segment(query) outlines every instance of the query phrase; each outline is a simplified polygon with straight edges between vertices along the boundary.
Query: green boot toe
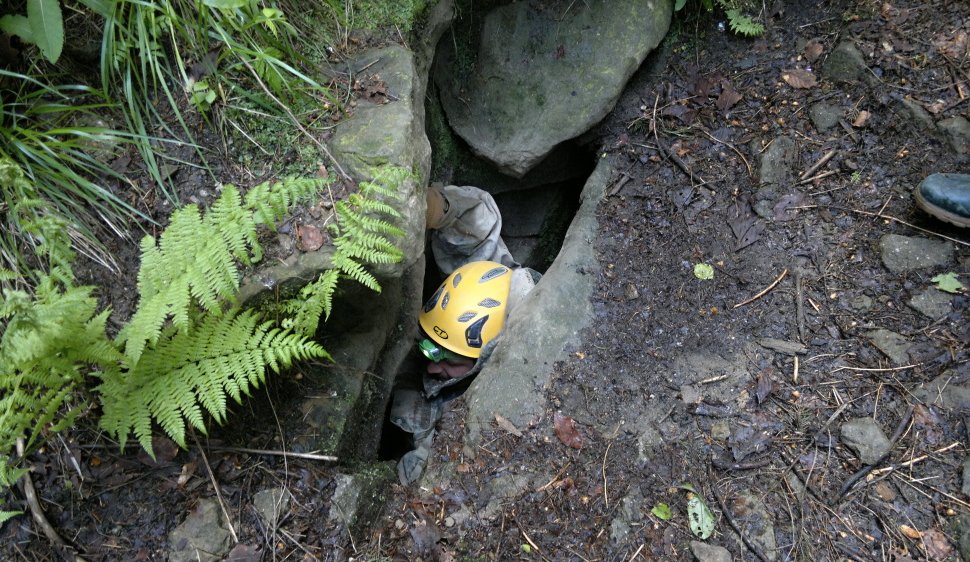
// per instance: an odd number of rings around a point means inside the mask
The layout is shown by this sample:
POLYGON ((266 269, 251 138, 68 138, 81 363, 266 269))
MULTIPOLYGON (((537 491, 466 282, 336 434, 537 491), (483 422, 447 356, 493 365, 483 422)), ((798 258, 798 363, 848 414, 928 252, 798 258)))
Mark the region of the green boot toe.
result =
POLYGON ((970 175, 966 174, 938 173, 929 176, 920 183, 914 193, 917 204, 928 213, 939 219, 960 227, 970 227, 970 175))

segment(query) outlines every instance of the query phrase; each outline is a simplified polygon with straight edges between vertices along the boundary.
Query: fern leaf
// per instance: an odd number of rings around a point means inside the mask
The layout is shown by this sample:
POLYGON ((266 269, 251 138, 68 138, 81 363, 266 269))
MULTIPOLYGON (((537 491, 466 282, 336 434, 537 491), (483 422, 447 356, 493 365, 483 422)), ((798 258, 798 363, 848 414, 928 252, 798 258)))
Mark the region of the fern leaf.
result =
POLYGON ((172 439, 184 447, 186 422, 205 432, 203 410, 219 422, 226 418, 226 393, 237 402, 253 388, 263 383, 267 367, 276 372, 298 360, 326 356, 326 352, 316 343, 288 331, 271 330, 268 323, 259 324, 256 315, 250 311, 239 312, 231 310, 219 316, 205 315, 191 335, 173 329, 167 330, 155 347, 145 349, 140 361, 124 375, 121 388, 101 385, 104 414, 101 425, 123 442, 133 430, 142 446, 151 453, 150 422, 146 422, 146 416, 151 416, 172 439), (117 401, 138 397, 146 407, 143 413, 117 401))
POLYGON ((731 30, 738 34, 750 37, 762 35, 765 30, 764 25, 756 21, 751 17, 742 13, 739 9, 734 8, 726 10, 726 14, 728 19, 731 30))

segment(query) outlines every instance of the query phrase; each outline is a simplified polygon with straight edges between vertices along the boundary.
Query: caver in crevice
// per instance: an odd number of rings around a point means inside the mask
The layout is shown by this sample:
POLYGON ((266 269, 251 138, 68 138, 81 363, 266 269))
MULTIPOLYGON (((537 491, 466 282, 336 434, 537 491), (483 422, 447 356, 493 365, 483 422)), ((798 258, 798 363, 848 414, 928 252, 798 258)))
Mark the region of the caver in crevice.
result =
POLYGON ((448 276, 423 307, 420 317, 422 337, 417 346, 426 362, 423 373, 407 376, 395 390, 390 415, 391 422, 413 436, 414 449, 403 456, 397 465, 401 484, 410 484, 420 478, 430 452, 435 425, 442 415, 446 403, 460 395, 472 377, 480 371, 498 342, 507 317, 532 289, 541 276, 538 272, 520 266, 513 258, 501 237, 502 219, 495 201, 487 192, 472 186, 431 186, 428 193, 428 219, 433 257, 438 268, 448 276))

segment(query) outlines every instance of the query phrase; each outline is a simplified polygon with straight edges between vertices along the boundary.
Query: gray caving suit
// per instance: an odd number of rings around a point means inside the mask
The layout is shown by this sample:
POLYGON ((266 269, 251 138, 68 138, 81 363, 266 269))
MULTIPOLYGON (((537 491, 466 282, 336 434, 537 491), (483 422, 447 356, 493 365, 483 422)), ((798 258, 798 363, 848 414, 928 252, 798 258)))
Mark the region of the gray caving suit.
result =
MULTIPOLYGON (((447 276, 464 264, 476 261, 494 261, 512 268, 512 282, 506 310, 507 316, 532 289, 541 276, 537 271, 518 266, 501 237, 502 219, 498 207, 490 194, 478 188, 470 186, 446 186, 440 189, 448 203, 442 221, 431 231, 431 247, 437 267, 447 276)), ((431 450, 435 424, 442 417, 446 403, 460 394, 448 390, 478 373, 501 338, 501 334, 483 347, 482 353, 470 371, 461 377, 452 379, 440 379, 424 373, 420 388, 398 387, 394 393, 390 417, 392 422, 405 431, 414 435, 415 449, 404 455, 397 465, 400 482, 407 486, 420 478, 431 450)))

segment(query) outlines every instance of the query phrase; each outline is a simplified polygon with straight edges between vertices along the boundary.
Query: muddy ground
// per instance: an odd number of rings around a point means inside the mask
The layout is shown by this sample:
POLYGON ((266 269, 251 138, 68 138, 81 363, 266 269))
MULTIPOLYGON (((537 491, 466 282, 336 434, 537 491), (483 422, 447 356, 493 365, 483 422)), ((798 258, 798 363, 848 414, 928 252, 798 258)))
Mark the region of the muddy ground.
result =
MULTIPOLYGON (((970 233, 933 221, 915 208, 910 190, 929 173, 968 171, 970 161, 926 131, 900 101, 908 95, 937 119, 968 113, 970 90, 965 30, 970 26, 970 6, 963 2, 900 0, 893 2, 776 2, 766 36, 749 40, 722 31, 718 18, 676 24, 655 71, 636 74, 614 111, 588 138, 590 148, 615 160, 617 172, 598 211, 602 230, 593 244, 601 265, 593 322, 568 361, 556 366, 544 418, 532 428, 496 423, 478 451, 462 451, 463 404, 457 400, 440 424, 431 471, 450 464, 457 474, 427 489, 394 487, 375 528, 347 537, 328 517, 321 500, 336 487, 334 468, 318 462, 217 449, 224 442, 255 449, 285 449, 273 418, 299 386, 298 373, 288 375, 241 411, 243 429, 183 452, 161 448, 159 462, 102 445, 93 430, 68 435, 37 455, 36 482, 54 525, 90 560, 162 560, 168 532, 218 485, 237 523, 233 560, 691 560, 687 484, 712 509, 714 529, 706 543, 726 548, 733 560, 958 560, 961 522, 970 512, 962 481, 969 429, 963 404, 925 405, 919 387, 945 373, 956 388, 970 377, 970 301, 965 294, 948 296, 950 311, 932 319, 908 305, 939 273, 956 272, 970 285, 970 233), (954 240, 946 264, 894 274, 883 262, 879 242, 888 234, 954 240), (849 37, 858 41, 873 84, 804 81, 849 37), (891 444, 887 456, 863 462, 842 436, 847 421, 872 419, 891 444), (277 530, 266 527, 247 501, 257 490, 283 485, 294 497, 277 530), (767 157, 781 171, 776 188, 758 188, 764 159, 785 136, 792 142, 785 155, 767 157), (908 349, 894 360, 872 344, 872 331, 882 328, 898 334, 908 349), (837 122, 822 133, 809 110, 821 101, 838 108, 837 122), (714 278, 704 281, 693 274, 695 264, 711 265, 714 278)), ((47 561, 57 554, 26 519, 0 530, 0 558, 47 561)))

